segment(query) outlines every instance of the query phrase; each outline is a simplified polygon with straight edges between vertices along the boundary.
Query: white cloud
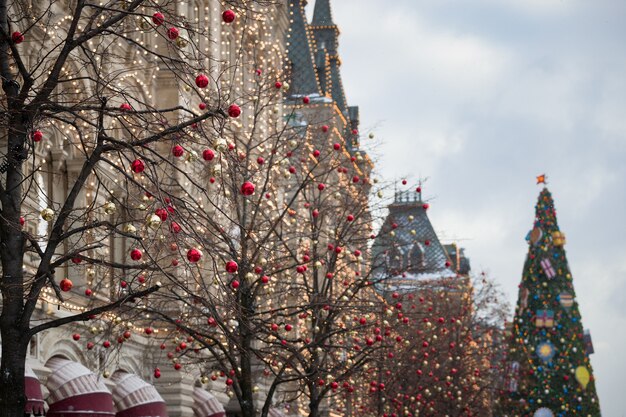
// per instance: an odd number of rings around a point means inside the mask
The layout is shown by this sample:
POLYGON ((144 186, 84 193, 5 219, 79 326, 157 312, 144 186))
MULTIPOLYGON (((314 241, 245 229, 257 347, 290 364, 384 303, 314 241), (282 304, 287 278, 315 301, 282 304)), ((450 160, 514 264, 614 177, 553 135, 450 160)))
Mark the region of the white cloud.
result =
POLYGON ((623 219, 626 207, 626 61, 622 39, 626 39, 626 2, 607 0, 398 0, 392 3, 375 0, 333 0, 334 17, 341 29, 340 50, 346 94, 350 103, 360 105, 363 126, 376 126, 374 133, 385 141, 378 150, 384 157, 378 168, 389 180, 407 174, 432 177, 426 185, 426 196, 435 197, 430 214, 435 227, 464 245, 475 269, 488 268, 515 302, 527 248, 524 237, 532 225, 534 206, 539 189, 533 186, 533 178, 546 170, 556 202, 561 227, 568 235, 568 255, 584 323, 592 332, 597 352, 592 359, 604 417, 622 417, 626 404, 622 380, 626 370, 626 333, 620 330, 626 327, 626 268, 624 263, 626 223, 623 219))

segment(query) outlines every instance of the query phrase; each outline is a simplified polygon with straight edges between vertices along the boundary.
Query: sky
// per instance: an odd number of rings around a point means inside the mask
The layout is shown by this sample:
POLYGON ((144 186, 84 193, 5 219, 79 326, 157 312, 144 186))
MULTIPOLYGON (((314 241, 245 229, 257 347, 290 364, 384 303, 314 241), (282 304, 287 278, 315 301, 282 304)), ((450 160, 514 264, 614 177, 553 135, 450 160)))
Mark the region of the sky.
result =
POLYGON ((545 172, 555 201, 560 228, 567 236, 566 251, 585 328, 591 329, 595 350, 592 360, 603 417, 625 417, 626 413, 626 221, 626 1, 619 0, 333 0, 333 16, 341 31, 340 44, 343 82, 349 104, 360 106, 361 132, 374 131, 378 173, 387 180, 429 178, 423 188, 425 197, 431 199, 430 218, 443 241, 456 241, 465 247, 474 271, 485 270, 500 283, 514 307, 528 245, 524 239, 533 224, 535 203, 540 189, 534 177, 545 172))

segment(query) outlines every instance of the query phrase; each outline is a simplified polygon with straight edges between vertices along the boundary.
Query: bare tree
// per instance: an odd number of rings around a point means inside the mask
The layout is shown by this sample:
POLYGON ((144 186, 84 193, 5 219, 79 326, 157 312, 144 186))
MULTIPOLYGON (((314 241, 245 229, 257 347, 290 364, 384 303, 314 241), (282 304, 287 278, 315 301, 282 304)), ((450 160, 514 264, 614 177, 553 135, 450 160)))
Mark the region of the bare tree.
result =
POLYGON ((324 123, 302 123, 296 110, 286 116, 287 124, 280 120, 268 123, 283 97, 272 92, 282 86, 273 82, 276 76, 258 76, 250 90, 254 110, 249 119, 250 130, 245 135, 229 132, 232 143, 221 142, 219 155, 211 163, 208 181, 217 192, 207 192, 207 204, 196 203, 185 207, 186 222, 171 244, 173 252, 194 253, 199 257, 185 280, 173 281, 146 310, 156 317, 154 327, 175 326, 166 338, 175 340, 166 354, 176 368, 200 366, 205 381, 221 379, 236 397, 244 416, 267 415, 273 403, 307 401, 311 416, 318 416, 324 399, 335 395, 342 384, 353 377, 378 347, 359 335, 375 324, 376 298, 372 288, 370 259, 367 255, 371 238, 370 161, 358 163, 341 134, 333 133, 324 123))
MULTIPOLYGON (((0 255, 2 262, 0 331, 2 339, 2 359, 0 373, 0 416, 22 416, 24 407, 24 366, 28 343, 37 332, 77 321, 96 320, 124 326, 124 313, 136 318, 138 309, 149 307, 151 295, 163 285, 176 285, 185 274, 172 263, 166 235, 184 229, 198 234, 190 216, 197 213, 207 185, 197 174, 206 171, 198 154, 209 160, 210 147, 220 146, 226 130, 238 128, 232 121, 254 108, 254 99, 238 88, 255 75, 240 63, 241 54, 234 53, 227 59, 216 59, 210 52, 216 40, 212 31, 221 20, 232 26, 231 41, 247 49, 253 37, 276 56, 272 59, 280 66, 280 52, 266 36, 271 17, 259 15, 254 2, 237 3, 235 11, 229 9, 215 23, 192 18, 179 10, 175 1, 140 0, 92 2, 87 0, 34 2, 1 0, 0 5, 0 73, 3 90, 0 121, 0 203, 0 255), (38 310, 47 303, 71 313, 51 317, 38 310)), ((219 199, 211 198, 212 206, 219 211, 219 199)), ((253 43, 255 54, 262 49, 253 43)))
POLYGON ((493 410, 494 395, 500 376, 495 368, 500 354, 501 346, 497 343, 507 310, 501 294, 491 279, 482 274, 471 279, 467 277, 435 280, 423 283, 414 292, 393 293, 385 313, 390 317, 396 317, 396 323, 392 327, 404 349, 389 350, 380 355, 377 365, 371 368, 369 378, 364 381, 362 395, 370 400, 361 402, 361 412, 377 415, 397 416, 401 415, 450 416, 489 416, 493 410))

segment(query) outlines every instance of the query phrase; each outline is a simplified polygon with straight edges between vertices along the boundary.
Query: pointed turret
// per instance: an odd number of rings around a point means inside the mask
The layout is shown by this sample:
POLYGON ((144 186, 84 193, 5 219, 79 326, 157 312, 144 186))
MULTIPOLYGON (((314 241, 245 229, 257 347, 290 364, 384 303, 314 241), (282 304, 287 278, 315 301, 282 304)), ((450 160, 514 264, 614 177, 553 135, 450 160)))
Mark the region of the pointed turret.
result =
POLYGON ((335 26, 332 18, 332 14, 330 4, 330 0, 316 0, 315 5, 313 18, 312 25, 317 26, 335 26))
POLYGON ((343 114, 348 117, 347 101, 344 92, 340 70, 341 61, 338 54, 338 42, 339 30, 333 21, 331 11, 330 0, 316 0, 311 29, 314 35, 315 43, 318 53, 322 53, 328 56, 326 68, 317 68, 318 78, 324 78, 324 88, 323 93, 327 96, 331 97, 343 114))
POLYGON ((288 53, 290 76, 290 86, 287 96, 301 96, 322 95, 322 91, 320 87, 317 75, 314 54, 314 39, 307 22, 304 8, 306 4, 306 0, 289 0, 289 7, 291 20, 288 38, 288 53))
POLYGON ((373 251, 373 256, 378 267, 374 277, 379 284, 377 288, 385 291, 414 291, 417 286, 426 281, 457 277, 457 274, 448 256, 448 252, 441 243, 427 215, 428 205, 421 200, 421 193, 395 192, 394 201, 389 207, 389 213, 374 244, 373 251))

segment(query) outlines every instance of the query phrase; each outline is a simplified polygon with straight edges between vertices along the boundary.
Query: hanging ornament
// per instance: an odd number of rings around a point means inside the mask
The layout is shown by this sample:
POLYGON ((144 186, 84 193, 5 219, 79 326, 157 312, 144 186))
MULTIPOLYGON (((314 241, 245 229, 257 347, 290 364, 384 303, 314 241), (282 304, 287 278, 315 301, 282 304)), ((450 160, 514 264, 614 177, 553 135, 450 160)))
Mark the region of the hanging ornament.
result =
POLYGON ((66 292, 70 291, 73 286, 73 285, 72 281, 67 278, 62 279, 59 284, 60 289, 64 292, 66 292))
POLYGON ((47 222, 48 222, 52 221, 54 217, 54 211, 50 208, 45 208, 40 212, 41 218, 47 222))
POLYGON ((527 235, 527 239, 531 244, 536 245, 540 242, 543 235, 542 231, 539 227, 535 227, 530 231, 528 237, 527 235))
POLYGON ((104 212, 109 215, 111 215, 115 213, 116 211, 116 205, 112 202, 108 201, 110 202, 106 202, 103 206, 104 212))
POLYGON ((536 348, 536 352, 538 357, 545 363, 549 363, 555 355, 556 353, 554 346, 550 341, 546 341, 540 343, 536 348))
POLYGON ((571 307, 572 307, 574 302, 574 298, 573 295, 567 292, 563 292, 557 297, 559 297, 559 301, 562 307, 565 308, 568 312, 571 307))
POLYGON ((550 328, 554 326, 554 311, 550 310, 537 310, 535 319, 535 323, 536 327, 545 327, 550 328))
POLYGON ((18 31, 14 31, 16 32, 13 32, 11 38, 14 44, 19 44, 23 42, 25 38, 24 39, 24 35, 20 32, 18 31))
POLYGON ((187 258, 190 262, 194 263, 198 262, 201 258, 203 254, 197 249, 193 248, 188 250, 187 254, 187 258))
POLYGON ((178 28, 172 27, 167 30, 167 35, 170 40, 175 40, 177 39, 179 35, 179 30, 177 29, 178 28))
POLYGON ((235 20, 236 16, 233 10, 227 9, 229 10, 225 10, 222 14, 222 18, 225 23, 231 23, 235 20))
POLYGON ((554 417, 554 413, 549 409, 544 407, 537 409, 533 415, 533 417, 554 417))
POLYGON ((130 253, 130 256, 132 260, 137 261, 141 259, 142 257, 142 252, 138 249, 132 249, 130 253))
POLYGON ((150 229, 155 230, 159 228, 162 222, 161 218, 156 214, 150 214, 146 219, 146 224, 150 229))
POLYGON ((145 170, 145 166, 144 162, 139 159, 135 159, 131 164, 131 168, 133 172, 138 174, 143 172, 145 170))
POLYGON ((184 148, 183 147, 179 145, 175 145, 172 149, 172 152, 173 156, 178 157, 179 157, 183 156, 184 152, 184 148))
POLYGON ((241 187, 241 190, 240 190, 243 195, 248 196, 253 195, 255 191, 255 185, 250 182, 244 182, 241 187))
POLYGON ((552 233, 552 239, 553 243, 555 246, 559 246, 561 247, 565 245, 566 241, 566 239, 565 234, 559 231, 556 231, 552 233))
POLYGON ((238 266, 237 262, 233 261, 230 261, 226 263, 226 271, 229 273, 236 273, 238 270, 238 266))
POLYGON ((152 20, 155 25, 158 26, 162 25, 164 22, 164 16, 163 14, 159 12, 155 12, 152 17, 152 20))
POLYGON ((208 86, 209 82, 209 81, 208 77, 204 74, 200 74, 196 77, 195 82, 198 88, 205 88, 208 86))
POLYGON ((32 138, 34 142, 40 142, 43 138, 43 133, 39 130, 35 130, 32 134, 32 138))
POLYGON ((588 370, 585 366, 580 366, 576 368, 575 375, 576 379, 581 386, 584 391, 590 380, 590 374, 588 370))
POLYGON ((215 153, 210 149, 205 149, 202 154, 203 159, 206 161, 210 161, 214 159, 215 155, 215 153))
POLYGON ((241 113, 241 109, 238 105, 234 104, 233 104, 229 106, 228 111, 228 115, 232 118, 238 118, 241 113))
POLYGON ((540 264, 546 276, 551 279, 555 277, 556 273, 549 259, 545 258, 540 261, 540 264))

